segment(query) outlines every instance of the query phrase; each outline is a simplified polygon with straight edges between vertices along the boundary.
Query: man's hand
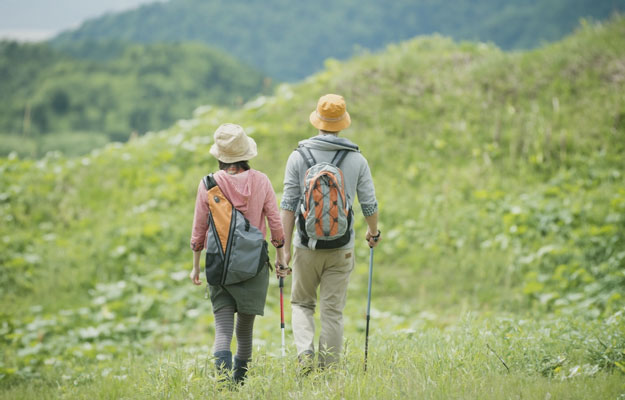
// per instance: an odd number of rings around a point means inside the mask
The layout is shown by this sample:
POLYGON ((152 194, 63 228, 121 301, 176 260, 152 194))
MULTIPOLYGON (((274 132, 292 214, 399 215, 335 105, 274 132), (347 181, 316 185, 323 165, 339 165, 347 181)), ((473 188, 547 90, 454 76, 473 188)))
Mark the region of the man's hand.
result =
POLYGON ((290 263, 292 256, 291 252, 291 248, 289 245, 289 248, 285 250, 284 251, 283 265, 288 266, 290 263))
POLYGON ((190 273, 189 276, 194 285, 201 285, 202 283, 202 281, 200 279, 200 269, 195 267, 194 267, 190 273))
POLYGON ((283 247, 284 254, 283 261, 284 266, 288 266, 290 262, 292 257, 291 248, 291 241, 293 236, 293 232, 295 227, 295 212, 286 210, 281 210, 280 215, 284 231, 285 237, 285 243, 283 247))
POLYGON ((290 254, 290 245, 287 251, 284 245, 283 247, 276 249, 276 261, 275 265, 276 273, 277 278, 284 278, 288 276, 291 272, 291 268, 287 267, 290 260, 291 255, 290 254))
POLYGON ((277 261, 275 265, 275 269, 277 278, 285 278, 289 275, 291 274, 292 270, 290 267, 284 265, 277 261))
POLYGON ((366 241, 367 241, 370 248, 373 248, 377 246, 381 239, 381 231, 377 229, 377 234, 373 235, 369 230, 367 230, 366 237, 366 241))

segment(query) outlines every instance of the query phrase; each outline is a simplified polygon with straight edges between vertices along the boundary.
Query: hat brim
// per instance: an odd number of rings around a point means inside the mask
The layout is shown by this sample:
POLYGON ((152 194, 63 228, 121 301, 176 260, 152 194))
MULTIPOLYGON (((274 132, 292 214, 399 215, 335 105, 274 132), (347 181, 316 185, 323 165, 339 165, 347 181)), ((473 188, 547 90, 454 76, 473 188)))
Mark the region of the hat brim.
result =
POLYGON ((233 163, 241 161, 247 161, 257 156, 257 147, 256 143, 252 138, 248 137, 248 147, 247 151, 243 154, 235 154, 237 155, 229 154, 227 155, 220 151, 219 146, 215 143, 211 146, 210 150, 210 154, 212 155, 220 161, 226 163, 233 163))
POLYGON ((309 120, 311 124, 317 129, 331 132, 337 132, 345 129, 349 127, 351 123, 351 119, 349 114, 346 110, 345 117, 339 121, 325 121, 319 118, 316 110, 310 114, 309 120))

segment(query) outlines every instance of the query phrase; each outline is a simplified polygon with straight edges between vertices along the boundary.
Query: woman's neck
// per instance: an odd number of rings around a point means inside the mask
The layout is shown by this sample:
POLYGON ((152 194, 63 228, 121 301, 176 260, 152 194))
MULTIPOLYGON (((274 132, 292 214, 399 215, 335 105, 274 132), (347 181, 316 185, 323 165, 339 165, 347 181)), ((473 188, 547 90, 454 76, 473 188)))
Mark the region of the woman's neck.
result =
POLYGON ((231 166, 227 168, 226 167, 225 172, 230 175, 235 175, 245 171, 241 168, 236 166, 231 166))

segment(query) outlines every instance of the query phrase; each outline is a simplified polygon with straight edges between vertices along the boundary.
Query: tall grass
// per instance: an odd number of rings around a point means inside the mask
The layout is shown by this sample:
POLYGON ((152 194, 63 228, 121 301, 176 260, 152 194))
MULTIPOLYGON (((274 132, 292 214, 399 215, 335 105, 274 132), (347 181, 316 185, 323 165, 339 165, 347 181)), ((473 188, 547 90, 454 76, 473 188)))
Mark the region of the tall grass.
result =
POLYGON ((592 349, 622 328, 623 318, 621 313, 614 320, 599 327, 580 320, 515 320, 511 318, 476 318, 470 315, 445 328, 431 328, 400 332, 392 332, 377 326, 371 338, 367 372, 363 368, 363 336, 350 338, 346 344, 341 362, 327 370, 316 370, 305 376, 301 375, 291 346, 285 359, 279 357, 279 335, 255 347, 254 359, 245 385, 236 388, 228 382, 219 382, 213 367, 214 363, 207 345, 187 346, 183 349, 161 352, 144 351, 141 355, 128 355, 112 361, 103 360, 87 368, 78 364, 70 371, 50 367, 40 379, 8 387, 3 394, 4 398, 116 399, 120 398, 155 399, 228 398, 264 399, 268 398, 389 399, 421 398, 430 399, 516 399, 520 398, 541 399, 616 399, 625 394, 625 383, 616 368, 601 370, 594 365, 592 349))

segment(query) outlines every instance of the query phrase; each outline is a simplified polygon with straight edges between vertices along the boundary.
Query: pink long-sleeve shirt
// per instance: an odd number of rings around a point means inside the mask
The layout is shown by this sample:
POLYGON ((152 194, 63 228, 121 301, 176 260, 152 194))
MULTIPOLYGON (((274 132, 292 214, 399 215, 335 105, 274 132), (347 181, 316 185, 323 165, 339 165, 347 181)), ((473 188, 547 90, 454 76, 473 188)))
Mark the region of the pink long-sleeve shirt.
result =
MULTIPOLYGON (((256 170, 251 169, 237 174, 231 175, 222 170, 212 174, 226 198, 256 227, 266 236, 266 229, 265 216, 268 222, 271 233, 271 241, 274 246, 278 247, 284 244, 284 234, 278 209, 275 193, 270 181, 266 175, 256 170)), ((204 185, 200 180, 197 192, 193 224, 190 244, 193 251, 201 251, 204 247, 209 226, 208 221, 209 209, 207 199, 207 191, 204 185)))

